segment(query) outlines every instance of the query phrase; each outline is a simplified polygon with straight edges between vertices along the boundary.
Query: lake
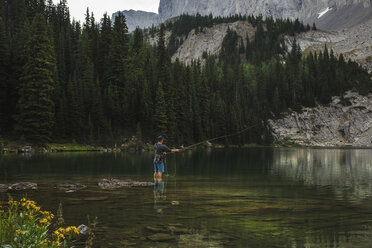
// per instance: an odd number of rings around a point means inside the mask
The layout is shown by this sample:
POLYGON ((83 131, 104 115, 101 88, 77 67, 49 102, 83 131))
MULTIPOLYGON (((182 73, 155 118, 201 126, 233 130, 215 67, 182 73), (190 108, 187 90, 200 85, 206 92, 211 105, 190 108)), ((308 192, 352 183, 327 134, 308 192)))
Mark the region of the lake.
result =
MULTIPOLYGON (((133 154, 129 153, 62 153, 11 155, 0 155, 0 183, 11 183, 23 181, 36 182, 39 190, 33 190, 10 193, 15 200, 25 196, 37 201, 46 210, 52 210, 55 214, 61 202, 66 225, 74 225, 87 224, 87 217, 97 217, 95 247, 300 247, 370 247, 372 240, 372 150, 362 149, 296 149, 247 148, 239 149, 196 150, 167 155, 166 171, 162 182, 153 187, 124 188, 113 190, 104 190, 98 187, 98 182, 105 178, 128 179, 139 181, 153 182, 152 153, 133 154), (60 183, 81 183, 89 187, 74 193, 67 193, 56 188, 60 183), (153 241, 159 238, 167 240, 163 241, 153 241), (180 204, 171 205, 175 201, 180 204)), ((9 196, 5 193, 0 193, 0 201, 7 201, 9 196)))

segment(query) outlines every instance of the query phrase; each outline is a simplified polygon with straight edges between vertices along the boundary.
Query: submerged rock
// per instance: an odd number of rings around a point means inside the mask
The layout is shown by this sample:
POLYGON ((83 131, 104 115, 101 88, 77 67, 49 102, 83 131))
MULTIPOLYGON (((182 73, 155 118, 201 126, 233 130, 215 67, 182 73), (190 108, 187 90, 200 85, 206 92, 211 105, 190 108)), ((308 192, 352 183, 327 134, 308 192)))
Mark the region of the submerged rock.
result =
POLYGON ((18 183, 12 184, 8 186, 8 189, 11 190, 25 190, 29 189, 36 190, 38 188, 36 183, 26 182, 20 182, 18 183))
POLYGON ((98 183, 98 186, 103 189, 116 189, 124 187, 145 187, 154 186, 154 183, 152 182, 142 182, 134 181, 129 179, 127 180, 109 179, 104 179, 98 183))
POLYGON ((199 234, 186 234, 184 235, 180 235, 178 242, 178 247, 196 248, 203 247, 214 247, 216 248, 223 247, 223 244, 222 246, 221 242, 211 239, 210 239, 203 235, 199 234))
POLYGON ((60 184, 56 186, 58 187, 57 188, 61 190, 66 191, 66 193, 70 193, 75 192, 78 190, 80 190, 85 188, 88 186, 81 184, 60 184))
POLYGON ((146 226, 146 230, 147 230, 154 232, 158 232, 157 233, 164 231, 162 228, 158 227, 146 226))
POLYGON ((154 241, 168 241, 174 239, 174 237, 169 234, 163 233, 159 233, 149 236, 148 237, 149 240, 154 241))
POLYGON ((186 228, 173 226, 168 226, 168 230, 173 233, 182 234, 190 234, 191 232, 192 231, 186 228))

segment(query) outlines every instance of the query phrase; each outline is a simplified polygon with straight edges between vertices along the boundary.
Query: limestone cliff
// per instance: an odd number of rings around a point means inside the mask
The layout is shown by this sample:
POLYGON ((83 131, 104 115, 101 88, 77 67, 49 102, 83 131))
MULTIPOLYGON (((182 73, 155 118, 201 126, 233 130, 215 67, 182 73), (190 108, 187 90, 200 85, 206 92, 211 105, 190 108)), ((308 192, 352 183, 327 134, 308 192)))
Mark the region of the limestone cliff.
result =
POLYGON ((229 23, 217 24, 210 28, 204 28, 202 32, 196 32, 194 29, 190 32, 185 41, 172 57, 173 60, 178 59, 183 62, 189 64, 194 60, 201 59, 204 52, 208 54, 213 55, 218 54, 221 50, 223 40, 226 35, 228 29, 236 31, 239 37, 244 40, 245 44, 247 35, 253 39, 255 32, 255 28, 247 21, 238 21, 233 23, 229 23))
MULTIPOLYGON (((300 34, 296 36, 296 39, 305 55, 306 53, 323 50, 326 44, 329 49, 333 49, 336 54, 343 54, 346 58, 357 62, 367 69, 372 73, 372 20, 351 28, 338 31, 312 31, 300 34)), ((288 43, 288 48, 293 39, 292 37, 291 37, 287 37, 288 43)))
POLYGON ((292 112, 287 113, 283 118, 269 120, 268 124, 277 143, 282 144, 294 143, 307 146, 320 146, 324 147, 341 146, 368 147, 372 147, 372 93, 368 96, 362 96, 353 92, 347 92, 342 100, 338 97, 334 97, 332 103, 326 106, 319 106, 315 108, 304 108, 302 113, 292 112))
MULTIPOLYGON (((295 37, 305 55, 312 51, 322 51, 326 44, 329 49, 333 49, 336 55, 343 53, 346 59, 350 59, 357 62, 367 69, 372 73, 372 20, 357 26, 339 31, 323 31, 319 30, 302 33, 295 37)), ((228 28, 236 31, 239 37, 243 40, 247 35, 251 38, 254 38, 255 30, 248 21, 238 21, 233 23, 228 23, 218 24, 208 28, 204 28, 202 32, 197 32, 193 29, 185 38, 184 43, 180 46, 172 58, 174 60, 178 58, 181 62, 189 63, 193 60, 201 59, 204 52, 213 55, 218 54, 221 49, 223 39, 225 36, 228 28)), ((290 49, 294 37, 286 37, 287 43, 287 48, 290 49)), ((156 36, 150 39, 150 44, 156 44, 156 36)), ((170 38, 171 33, 167 30, 166 35, 166 39, 170 38)))
POLYGON ((192 14, 200 13, 201 15, 228 16, 237 14, 258 16, 262 15, 265 17, 298 19, 311 24, 315 22, 321 29, 330 30, 339 30, 343 28, 351 27, 372 19, 372 7, 371 0, 212 0, 160 0, 159 13, 155 17, 153 12, 148 16, 141 12, 124 12, 130 24, 128 29, 132 30, 137 26, 144 27, 158 24, 170 18, 178 16, 182 14, 192 14))
POLYGON ((346 6, 359 5, 364 8, 369 8, 371 4, 371 0, 289 0, 216 0, 212 1, 208 0, 160 0, 159 14, 162 18, 167 19, 184 13, 193 14, 199 13, 202 15, 207 15, 211 13, 216 16, 227 16, 237 14, 245 14, 257 16, 262 14, 264 17, 271 16, 275 18, 289 18, 293 19, 297 18, 304 20, 314 17, 318 17, 320 13, 329 8, 334 11, 342 8, 346 6))

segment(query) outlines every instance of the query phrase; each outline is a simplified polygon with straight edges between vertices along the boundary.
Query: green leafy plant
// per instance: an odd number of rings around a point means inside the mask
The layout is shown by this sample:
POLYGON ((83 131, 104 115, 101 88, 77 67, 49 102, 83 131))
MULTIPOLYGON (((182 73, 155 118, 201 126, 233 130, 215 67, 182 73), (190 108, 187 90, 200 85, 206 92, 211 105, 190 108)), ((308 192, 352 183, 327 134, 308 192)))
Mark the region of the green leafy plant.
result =
POLYGON ((54 218, 53 214, 47 211, 42 211, 40 206, 37 205, 36 202, 24 198, 19 201, 10 200, 6 206, 0 205, 0 248, 11 248, 15 247, 20 248, 44 248, 71 247, 71 244, 74 238, 80 234, 76 226, 70 226, 65 228, 61 227, 54 231, 50 227, 51 223, 54 218))

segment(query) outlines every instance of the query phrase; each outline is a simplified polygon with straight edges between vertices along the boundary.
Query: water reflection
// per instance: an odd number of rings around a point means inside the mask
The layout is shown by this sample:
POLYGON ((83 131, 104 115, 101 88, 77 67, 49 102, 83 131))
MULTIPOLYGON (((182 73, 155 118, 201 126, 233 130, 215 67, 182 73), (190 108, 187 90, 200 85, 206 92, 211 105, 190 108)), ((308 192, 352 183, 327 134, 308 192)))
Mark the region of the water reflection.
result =
POLYGON ((370 150, 344 149, 284 149, 280 152, 274 152, 273 165, 271 169, 271 175, 277 175, 297 181, 310 186, 330 186, 335 189, 340 193, 346 190, 358 197, 370 197, 372 194, 372 154, 370 150))
POLYGON ((164 213, 163 210, 166 206, 166 198, 167 198, 165 194, 165 184, 163 180, 161 179, 155 179, 154 184, 154 208, 157 214, 161 215, 164 213))
MULTIPOLYGON (((371 244, 372 216, 370 209, 372 205, 372 155, 370 150, 292 149, 218 149, 213 151, 203 149, 167 156, 166 170, 161 181, 155 181, 155 187, 134 188, 124 188, 112 191, 99 188, 97 184, 103 178, 132 179, 139 181, 153 181, 153 154, 109 154, 99 153, 55 154, 35 155, 31 157, 11 156, 0 156, 0 183, 10 183, 22 180, 39 183, 40 187, 37 191, 20 192, 10 192, 17 200, 26 195, 38 202, 47 209, 56 211, 59 202, 63 203, 66 223, 70 225, 79 225, 86 222, 86 216, 97 216, 99 221, 97 236, 96 247, 159 247, 160 243, 167 247, 338 247, 367 247, 371 244), (55 189, 55 185, 68 182, 86 184, 88 188, 69 194, 55 189), (169 238, 169 241, 158 242, 154 241, 155 237, 169 238)), ((6 195, 0 193, 0 200, 5 200, 6 195)))

